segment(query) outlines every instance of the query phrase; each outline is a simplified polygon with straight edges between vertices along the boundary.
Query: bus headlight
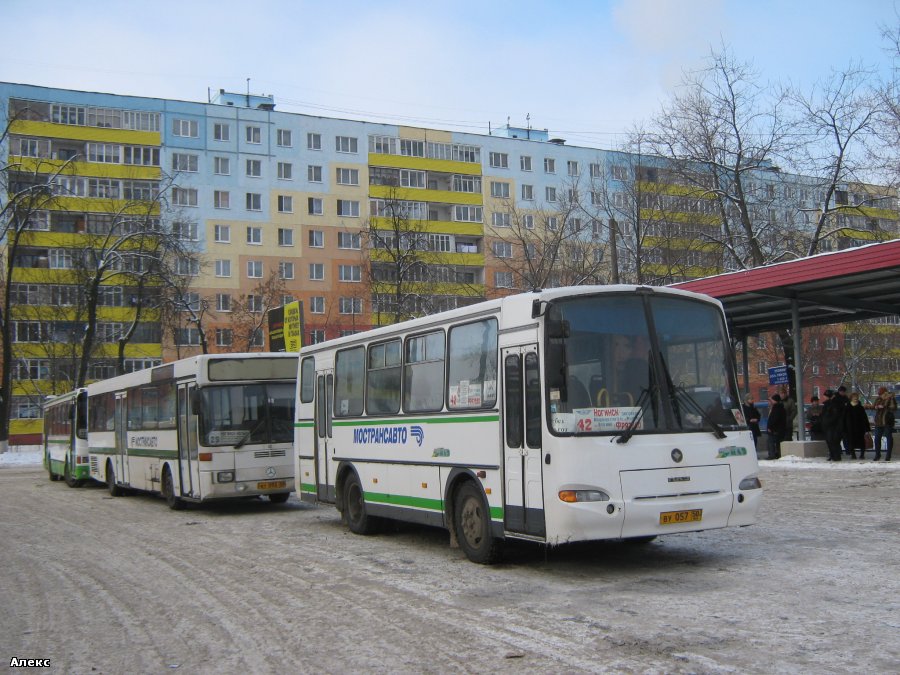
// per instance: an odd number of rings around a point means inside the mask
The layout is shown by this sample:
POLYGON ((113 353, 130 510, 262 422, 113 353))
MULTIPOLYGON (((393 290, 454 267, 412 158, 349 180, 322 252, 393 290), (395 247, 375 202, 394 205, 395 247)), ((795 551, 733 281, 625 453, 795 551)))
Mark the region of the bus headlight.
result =
POLYGON ((605 493, 599 490, 563 490, 559 492, 559 497, 561 501, 569 503, 605 501, 609 501, 610 497, 605 493))
POLYGON ((745 478, 740 482, 739 487, 740 490, 744 490, 761 489, 762 487, 761 482, 756 474, 745 478))
POLYGON ((221 471, 216 473, 216 481, 219 483, 229 483, 234 481, 234 471, 221 471))

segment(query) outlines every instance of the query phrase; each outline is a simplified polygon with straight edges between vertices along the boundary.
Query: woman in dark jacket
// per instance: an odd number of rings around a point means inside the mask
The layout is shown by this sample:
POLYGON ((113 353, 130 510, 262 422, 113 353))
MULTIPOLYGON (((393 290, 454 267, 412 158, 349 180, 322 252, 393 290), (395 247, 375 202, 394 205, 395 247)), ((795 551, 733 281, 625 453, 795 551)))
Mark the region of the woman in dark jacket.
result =
POLYGON ((846 435, 849 440, 849 451, 851 459, 856 459, 856 450, 859 449, 859 459, 864 459, 865 453, 865 436, 871 429, 866 410, 860 402, 858 393, 853 393, 850 397, 850 403, 847 407, 844 419, 845 429, 846 435))
POLYGON ((784 440, 787 429, 787 415, 779 394, 774 394, 770 399, 771 405, 767 423, 767 431, 769 442, 769 447, 768 460, 780 459, 781 455, 781 442, 784 440))

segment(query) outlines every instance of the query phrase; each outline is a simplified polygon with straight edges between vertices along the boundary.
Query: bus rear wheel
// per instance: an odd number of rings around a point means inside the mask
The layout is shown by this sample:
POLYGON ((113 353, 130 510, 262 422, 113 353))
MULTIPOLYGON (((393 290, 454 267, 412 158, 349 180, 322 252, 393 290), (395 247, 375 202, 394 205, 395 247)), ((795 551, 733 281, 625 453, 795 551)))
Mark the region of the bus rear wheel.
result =
POLYGON ((116 479, 114 469, 111 462, 107 462, 106 477, 107 487, 110 495, 114 497, 121 496, 123 492, 122 488, 116 483, 116 479))
POLYGON ((492 535, 490 512, 479 487, 471 481, 467 481, 458 489, 455 501, 454 522, 457 540, 468 558, 473 562, 481 564, 492 564, 498 561, 502 554, 502 540, 492 535))
POLYGON ((355 534, 367 535, 375 532, 375 520, 367 512, 365 501, 364 492, 358 475, 354 472, 347 479, 344 490, 344 506, 343 517, 349 528, 355 534))
POLYGON ((171 470, 167 466, 164 470, 162 485, 163 495, 169 508, 173 510, 182 510, 186 504, 178 497, 175 491, 174 482, 171 470))

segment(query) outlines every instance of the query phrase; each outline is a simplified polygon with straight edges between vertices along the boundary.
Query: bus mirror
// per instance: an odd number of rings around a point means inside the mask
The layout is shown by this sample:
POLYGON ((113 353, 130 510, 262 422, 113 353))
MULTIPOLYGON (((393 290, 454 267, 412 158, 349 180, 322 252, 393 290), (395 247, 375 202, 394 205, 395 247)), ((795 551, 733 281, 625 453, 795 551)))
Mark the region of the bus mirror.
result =
POLYGON ((200 392, 196 389, 192 389, 190 397, 191 414, 198 415, 200 411, 200 392))

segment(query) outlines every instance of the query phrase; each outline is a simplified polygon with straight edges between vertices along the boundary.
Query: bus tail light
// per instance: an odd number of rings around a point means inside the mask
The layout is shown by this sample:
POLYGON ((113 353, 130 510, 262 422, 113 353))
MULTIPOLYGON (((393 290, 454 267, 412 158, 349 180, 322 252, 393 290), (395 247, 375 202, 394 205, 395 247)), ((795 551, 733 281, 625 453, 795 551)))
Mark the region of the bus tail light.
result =
POLYGON ((563 490, 559 492, 559 497, 561 501, 569 503, 607 501, 610 499, 609 495, 599 490, 563 490))
POLYGON ((739 485, 739 489, 742 490, 761 489, 762 487, 761 482, 757 475, 752 475, 745 478, 741 481, 739 485))
POLYGON ((210 452, 201 452, 203 453, 199 453, 198 457, 199 461, 212 461, 212 453, 210 452))

